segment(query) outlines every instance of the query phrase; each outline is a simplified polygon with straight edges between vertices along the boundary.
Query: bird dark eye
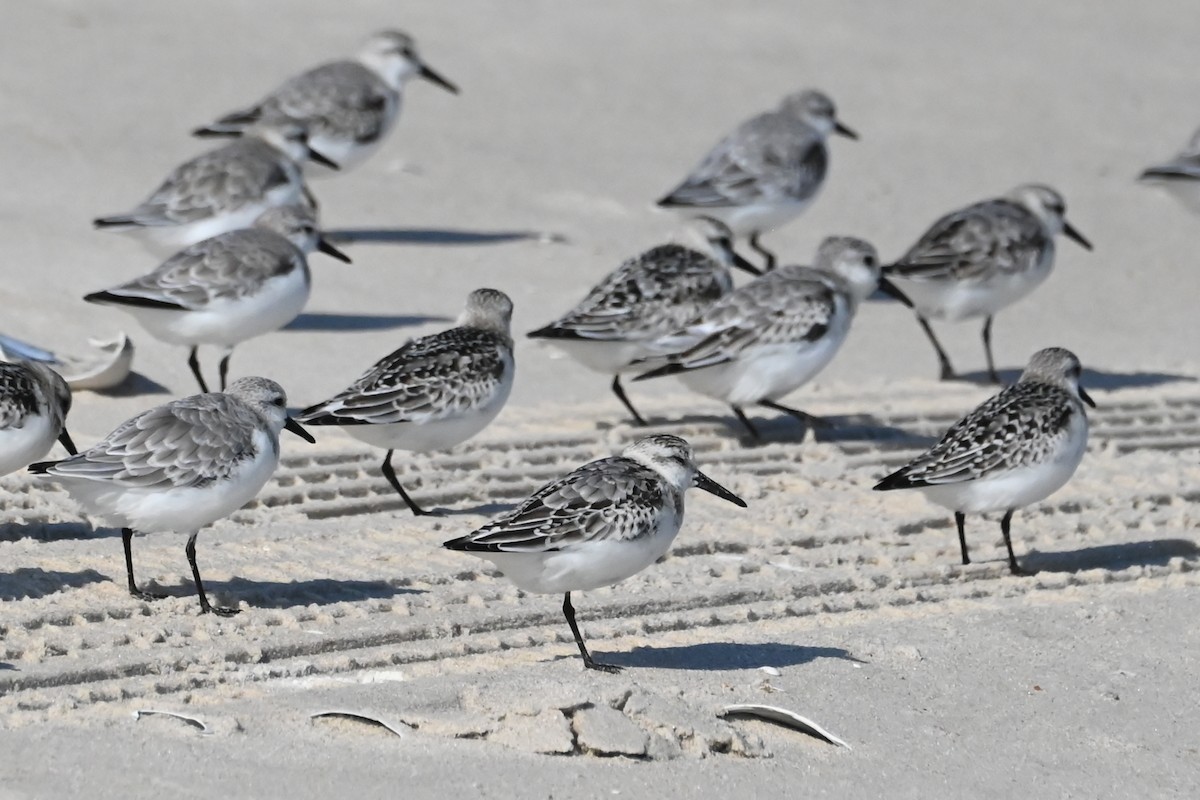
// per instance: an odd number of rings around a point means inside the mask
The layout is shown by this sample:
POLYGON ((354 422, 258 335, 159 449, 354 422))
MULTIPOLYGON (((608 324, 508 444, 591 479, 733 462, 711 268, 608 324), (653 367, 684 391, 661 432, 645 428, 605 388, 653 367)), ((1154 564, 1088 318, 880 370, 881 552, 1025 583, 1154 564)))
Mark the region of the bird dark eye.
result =
POLYGON ((281 397, 277 397, 272 400, 273 405, 281 408, 284 407, 285 403, 284 399, 281 397))

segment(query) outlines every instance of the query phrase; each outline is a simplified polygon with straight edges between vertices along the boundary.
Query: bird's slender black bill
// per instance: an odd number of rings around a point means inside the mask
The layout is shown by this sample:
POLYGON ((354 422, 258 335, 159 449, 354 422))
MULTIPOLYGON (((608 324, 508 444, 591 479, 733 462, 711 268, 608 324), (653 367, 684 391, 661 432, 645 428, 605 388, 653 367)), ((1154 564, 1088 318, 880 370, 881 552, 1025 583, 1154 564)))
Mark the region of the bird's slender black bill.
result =
POLYGON ((285 422, 284 428, 310 443, 315 443, 315 439, 309 432, 293 419, 288 417, 285 422))
POLYGON ((454 94, 458 94, 459 90, 457 86, 443 77, 438 73, 427 66, 422 64, 418 73, 419 76, 433 83, 454 94))
POLYGON ((840 135, 853 140, 858 140, 859 138, 858 134, 853 130, 839 121, 835 121, 834 131, 840 135))
POLYGON ((340 170, 340 165, 339 165, 331 159, 310 147, 308 149, 308 155, 310 160, 334 170, 340 170))
POLYGON ((58 438, 58 440, 71 456, 77 455, 78 452, 67 430, 64 428, 58 438))
POLYGON ((760 276, 764 273, 760 269, 736 252, 730 246, 729 251, 732 257, 732 262, 735 267, 756 276, 760 276))
POLYGON ((1081 385, 1078 389, 1079 396, 1084 402, 1092 408, 1096 408, 1096 404, 1092 398, 1081 385))
POLYGON ((899 301, 909 308, 913 308, 914 306, 911 300, 892 282, 885 277, 881 277, 878 284, 879 290, 888 296, 899 301))
POLYGON ((747 507, 746 502, 701 472, 697 471, 694 480, 694 485, 698 488, 713 494, 738 506, 743 508, 747 507))
POLYGON ((1092 251, 1093 247, 1089 240, 1086 238, 1068 222, 1064 220, 1063 227, 1063 232, 1066 236, 1074 241, 1088 251, 1092 251))
POLYGON ((317 240, 317 248, 319 251, 345 263, 352 263, 351 258, 342 251, 334 246, 326 238, 322 237, 317 240))

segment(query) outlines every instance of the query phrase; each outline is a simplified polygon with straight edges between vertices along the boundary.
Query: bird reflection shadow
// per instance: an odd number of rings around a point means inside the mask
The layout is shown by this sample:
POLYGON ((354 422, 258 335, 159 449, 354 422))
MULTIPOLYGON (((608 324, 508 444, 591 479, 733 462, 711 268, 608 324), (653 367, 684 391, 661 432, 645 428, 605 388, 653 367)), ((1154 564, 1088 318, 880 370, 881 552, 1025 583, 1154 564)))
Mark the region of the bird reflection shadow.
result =
POLYGON ((347 228, 326 231, 325 235, 331 242, 349 244, 382 244, 456 246, 469 246, 492 245, 523 241, 532 241, 562 243, 567 240, 559 234, 527 230, 493 231, 475 231, 455 229, 403 228, 347 228))
POLYGON ((90 584, 110 581, 109 577, 91 569, 69 572, 36 568, 19 568, 10 573, 0 573, 0 600, 4 601, 41 598, 69 588, 79 588, 90 584))
POLYGON ((765 666, 780 668, 801 665, 823 658, 832 658, 864 663, 842 648, 810 647, 778 643, 753 644, 732 642, 715 642, 675 647, 638 647, 626 652, 605 653, 602 658, 596 654, 599 660, 619 666, 663 669, 717 671, 759 668, 765 666))
POLYGON ((1136 566, 1166 566, 1172 559, 1179 558, 1195 562, 1200 556, 1200 547, 1194 541, 1183 539, 1156 539, 1097 546, 1061 552, 1040 552, 1032 549, 1020 561, 1021 567, 1027 572, 1071 573, 1097 569, 1116 571, 1136 566))

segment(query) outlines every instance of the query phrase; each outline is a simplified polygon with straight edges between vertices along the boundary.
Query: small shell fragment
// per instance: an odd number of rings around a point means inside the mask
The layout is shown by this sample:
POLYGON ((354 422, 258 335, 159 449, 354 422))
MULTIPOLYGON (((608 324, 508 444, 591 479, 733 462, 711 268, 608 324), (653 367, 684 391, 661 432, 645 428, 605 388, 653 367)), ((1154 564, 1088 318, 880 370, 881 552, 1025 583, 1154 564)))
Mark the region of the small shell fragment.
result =
POLYGON ((346 719, 383 728, 402 738, 414 728, 402 722, 395 722, 361 712, 346 710, 327 710, 310 714, 309 719, 314 720, 322 718, 335 718, 346 719))
POLYGON ((790 710, 774 706, 758 704, 736 704, 723 707, 722 711, 718 716, 725 718, 740 716, 760 719, 795 729, 826 741, 832 744, 851 749, 846 742, 811 720, 790 710))
POLYGON ((133 712, 133 716, 135 720, 139 720, 145 716, 164 716, 179 720, 205 734, 210 733, 208 727, 201 719, 175 712, 163 710, 145 709, 138 709, 133 712))
POLYGON ((20 340, 0 335, 0 360, 30 360, 44 362, 55 368, 63 377, 72 389, 87 389, 96 390, 112 388, 122 383, 131 372, 134 350, 134 345, 127 335, 121 331, 113 340, 89 339, 88 344, 96 351, 83 356, 57 354, 20 340))

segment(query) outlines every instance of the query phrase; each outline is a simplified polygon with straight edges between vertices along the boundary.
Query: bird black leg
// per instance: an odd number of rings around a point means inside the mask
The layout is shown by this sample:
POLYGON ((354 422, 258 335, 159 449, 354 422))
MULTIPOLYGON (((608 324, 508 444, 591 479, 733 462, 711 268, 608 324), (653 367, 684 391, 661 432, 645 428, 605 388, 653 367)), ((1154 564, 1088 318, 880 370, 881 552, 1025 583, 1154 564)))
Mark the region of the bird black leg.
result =
POLYGON ((209 389, 201 373, 197 354, 198 346, 192 346, 189 358, 187 363, 199 384, 202 393, 208 393, 209 389))
POLYGON ((760 232, 756 231, 750 235, 748 242, 751 248, 764 257, 763 269, 763 273, 771 271, 776 267, 776 255, 761 245, 759 238, 760 232))
POLYGON ((612 391, 627 409, 633 417, 637 425, 642 426, 648 425, 646 421, 638 412, 627 397, 620 381, 620 375, 615 375, 611 387, 612 391))
POLYGON ((762 443, 761 436, 756 428, 751 422, 740 407, 732 404, 731 408, 738 419, 747 430, 755 443, 762 443))
POLYGON ((1018 575, 1027 574, 1026 571, 1020 568, 1016 560, 1011 541, 1010 532, 1010 524, 1014 511, 1010 510, 1006 512, 1001 521, 1001 528, 1008 554, 1010 570, 1011 574, 1018 575))
POLYGON ((940 363, 940 380, 953 380, 956 376, 948 357, 938 341, 931 327, 926 319, 918 315, 917 318, 919 323, 935 349, 940 363))
POLYGON ((965 535, 965 514, 961 512, 955 512, 955 521, 957 528, 960 545, 962 560, 962 565, 969 565, 970 563, 965 535))
POLYGON ((214 606, 209 603, 197 565, 195 553, 195 544, 198 533, 194 532, 189 536, 185 549, 186 556, 191 567, 199 599, 202 614, 211 613, 224 617, 229 617, 241 612, 240 609, 228 607, 214 606))
POLYGON ((575 619, 575 612, 570 599, 570 592, 565 592, 562 610, 573 634, 586 668, 614 674, 619 672, 623 669, 618 666, 599 663, 593 660, 586 647, 575 619))
POLYGON ((812 415, 797 409, 791 408, 770 400, 761 400, 758 405, 787 414, 815 428, 828 428, 832 427, 832 423, 823 418, 812 415))
POLYGON ((219 362, 219 373, 220 391, 224 392, 227 385, 227 377, 229 364, 232 353, 232 350, 228 351, 219 362))
POLYGON ((415 516, 440 516, 439 512, 424 510, 412 500, 402 487, 399 482, 391 464, 391 461, 394 451, 389 449, 382 465, 382 472, 391 485, 400 495, 415 516))
POLYGON ((982 338, 984 346, 990 380, 994 383, 1001 383, 1000 378, 995 368, 991 342, 991 334, 993 317, 989 315, 986 319, 982 332, 982 338))
POLYGON ((129 528, 122 528, 121 531, 127 574, 128 588, 130 595, 138 599, 148 601, 163 599, 168 595, 152 593, 140 590, 136 585, 134 577, 131 549, 131 542, 133 534, 133 530, 129 528))

